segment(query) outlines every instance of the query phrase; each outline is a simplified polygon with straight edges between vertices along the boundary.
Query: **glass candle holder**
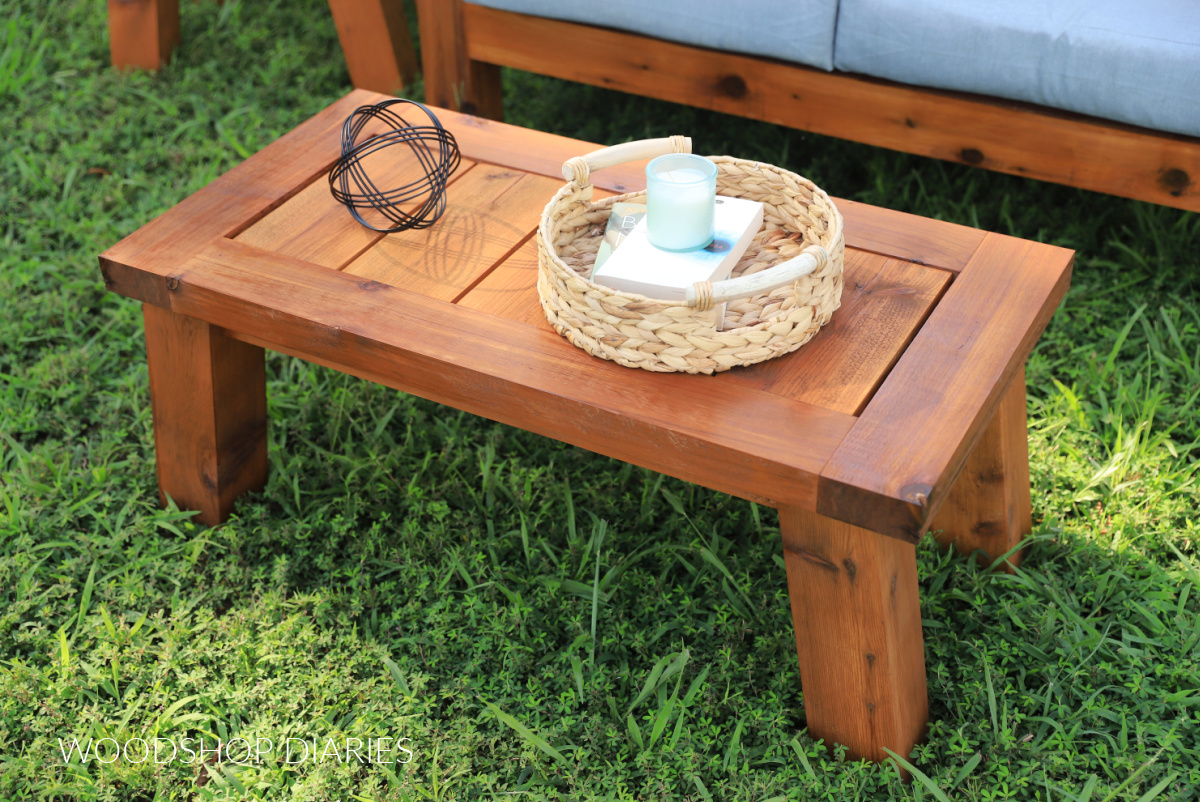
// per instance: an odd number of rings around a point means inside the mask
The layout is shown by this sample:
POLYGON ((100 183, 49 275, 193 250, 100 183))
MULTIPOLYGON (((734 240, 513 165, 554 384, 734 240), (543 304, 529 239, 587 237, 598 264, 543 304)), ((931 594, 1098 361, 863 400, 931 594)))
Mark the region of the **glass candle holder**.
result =
POLYGON ((694 154, 667 154, 651 160, 646 167, 647 183, 647 232, 650 243, 660 249, 675 252, 682 252, 705 248, 712 242, 714 234, 714 216, 717 167, 711 160, 694 154))

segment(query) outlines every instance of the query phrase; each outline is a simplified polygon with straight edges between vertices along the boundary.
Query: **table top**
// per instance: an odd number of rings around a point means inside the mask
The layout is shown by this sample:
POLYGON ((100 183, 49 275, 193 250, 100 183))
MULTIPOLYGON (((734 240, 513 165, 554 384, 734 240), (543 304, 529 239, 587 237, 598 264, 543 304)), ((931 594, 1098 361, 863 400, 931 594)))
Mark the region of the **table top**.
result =
MULTIPOLYGON (((842 307, 817 337, 793 354, 713 376, 651 373, 592 358, 552 331, 538 305, 535 233, 542 209, 562 183, 562 162, 600 146, 439 109, 435 112, 458 141, 464 159, 449 188, 447 214, 430 229, 383 235, 364 229, 330 195, 326 176, 338 154, 341 123, 356 107, 385 97, 358 89, 103 253, 99 260, 109 290, 219 325, 236 338, 298 356, 484 416, 762 503, 796 505, 894 537, 916 540, 948 491, 1006 387, 1021 366, 1068 288, 1073 251, 841 200, 847 246, 842 307)), ((644 188, 642 165, 625 165, 593 174, 597 197, 644 188)), ((397 159, 376 182, 402 184, 411 164, 397 159)))

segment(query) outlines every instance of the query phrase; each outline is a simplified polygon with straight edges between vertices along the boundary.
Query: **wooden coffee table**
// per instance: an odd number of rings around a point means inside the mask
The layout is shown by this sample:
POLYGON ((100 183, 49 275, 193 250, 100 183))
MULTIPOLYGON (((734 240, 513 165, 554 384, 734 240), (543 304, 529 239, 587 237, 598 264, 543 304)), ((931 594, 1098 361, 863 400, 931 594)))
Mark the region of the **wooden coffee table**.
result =
MULTIPOLYGON (((825 330, 795 354, 711 377, 634 371, 587 355, 550 330, 537 303, 535 231, 541 210, 561 184, 561 163, 598 146, 451 112, 437 112, 459 141, 464 160, 449 190, 450 210, 432 229, 381 236, 360 227, 330 196, 325 176, 338 154, 340 123, 358 106, 384 97, 357 90, 100 255, 108 289, 143 302, 160 490, 209 525, 224 520, 240 493, 263 488, 267 473, 264 348, 269 348, 779 509, 808 727, 813 736, 845 744, 852 756, 884 760, 886 747, 906 756, 924 731, 928 713, 914 543, 930 528, 962 551, 981 549, 989 561, 1010 552, 1031 528, 1023 362, 1069 286, 1072 251, 841 200, 847 245, 844 302, 825 330)), ((645 186, 641 167, 628 165, 594 174, 597 191, 622 192, 645 186)), ((411 167, 396 163, 397 179, 411 167)))

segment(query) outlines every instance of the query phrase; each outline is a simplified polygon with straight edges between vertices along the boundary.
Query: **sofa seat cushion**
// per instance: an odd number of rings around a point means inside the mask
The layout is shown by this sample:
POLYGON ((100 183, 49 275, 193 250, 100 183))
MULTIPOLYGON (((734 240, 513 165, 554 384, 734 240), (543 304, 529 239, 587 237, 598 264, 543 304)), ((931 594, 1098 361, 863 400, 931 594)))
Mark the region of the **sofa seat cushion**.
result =
MULTIPOLYGON (((480 5, 533 15, 625 30, 677 42, 727 51, 769 56, 830 70, 833 66, 833 46, 838 0, 722 0, 471 0, 480 5)), ((569 42, 546 42, 547 48, 570 47, 569 42)), ((593 55, 578 51, 571 56, 586 60, 593 55)))
POLYGON ((958 90, 1020 100, 1170 132, 1200 136, 1200 2, 1189 0, 1012 0, 1000 4, 968 0, 841 0, 835 46, 835 68, 925 87, 958 90))

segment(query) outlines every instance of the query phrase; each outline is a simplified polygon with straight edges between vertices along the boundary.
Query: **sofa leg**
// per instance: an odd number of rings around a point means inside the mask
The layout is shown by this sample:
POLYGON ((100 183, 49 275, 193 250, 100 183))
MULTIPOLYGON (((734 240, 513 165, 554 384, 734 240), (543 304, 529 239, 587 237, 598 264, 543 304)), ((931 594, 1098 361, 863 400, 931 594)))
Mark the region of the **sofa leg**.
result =
POLYGON ((806 715, 810 736, 846 746, 851 759, 887 760, 886 747, 907 759, 914 745, 923 737, 929 719, 915 552, 915 545, 797 508, 780 507, 779 512, 806 715))
POLYGON ((119 68, 137 68, 155 70, 169 61, 172 51, 180 43, 179 0, 107 0, 111 58, 113 66, 119 68))
POLYGON ((500 69, 497 65, 471 60, 467 56, 466 33, 461 0, 417 0, 418 20, 419 24, 426 98, 433 105, 457 110, 496 120, 503 119, 502 93, 500 69))
POLYGON ((212 526, 227 519, 236 498, 244 492, 263 489, 267 476, 267 421, 264 349, 231 339, 219 327, 145 303, 143 309, 160 499, 165 505, 168 494, 181 509, 198 510, 197 521, 212 526))
POLYGON ((396 94, 413 81, 416 73, 415 53, 401 0, 328 0, 353 85, 357 88, 369 90, 384 94, 396 94))
MULTIPOLYGON (((1032 529, 1032 518, 1028 455, 1025 372, 1023 367, 1013 379, 997 407, 994 416, 933 520, 931 527, 938 542, 948 549, 952 544, 957 552, 967 554, 980 550, 979 562, 987 565, 1017 545, 1032 529)), ((1023 549, 1010 556, 1005 567, 1010 572, 1023 558, 1023 549)))

